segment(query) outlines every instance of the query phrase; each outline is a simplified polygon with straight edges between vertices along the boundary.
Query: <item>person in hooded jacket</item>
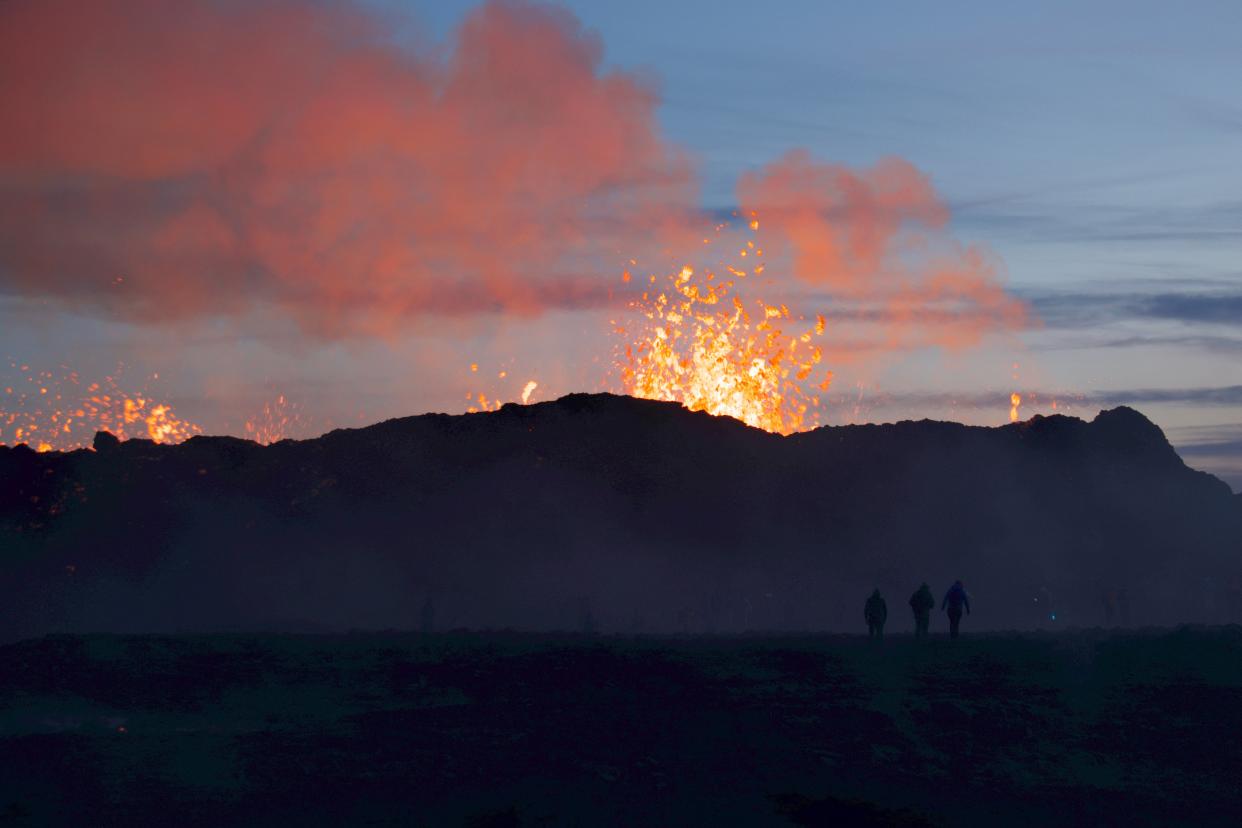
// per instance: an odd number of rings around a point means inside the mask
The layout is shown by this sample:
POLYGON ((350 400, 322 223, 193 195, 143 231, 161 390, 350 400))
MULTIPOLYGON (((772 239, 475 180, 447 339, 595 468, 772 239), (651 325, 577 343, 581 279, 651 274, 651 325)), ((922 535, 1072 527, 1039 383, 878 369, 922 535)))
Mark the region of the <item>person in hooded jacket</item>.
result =
POLYGON ((909 603, 915 618, 916 630, 916 636, 921 637, 928 635, 930 619, 930 612, 934 607, 934 598, 928 585, 925 581, 911 597, 909 603))
POLYGON ((964 608, 967 615, 971 613, 969 597, 961 580, 957 580, 945 595, 942 604, 942 611, 947 611, 950 624, 950 637, 956 639, 959 635, 959 626, 964 608))

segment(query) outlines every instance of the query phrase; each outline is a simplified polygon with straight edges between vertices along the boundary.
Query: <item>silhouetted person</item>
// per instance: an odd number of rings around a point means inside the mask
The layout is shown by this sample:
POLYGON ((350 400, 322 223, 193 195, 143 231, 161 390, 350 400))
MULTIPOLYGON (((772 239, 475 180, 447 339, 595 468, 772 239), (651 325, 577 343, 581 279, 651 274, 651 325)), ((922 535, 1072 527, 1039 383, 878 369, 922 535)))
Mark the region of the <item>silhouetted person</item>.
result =
POLYGON ((930 612, 934 607, 934 598, 928 584, 924 582, 908 601, 914 615, 916 627, 916 636, 920 637, 928 635, 930 619, 930 612))
POLYGON ((950 626, 950 638, 957 638, 959 634, 959 626, 964 606, 966 615, 970 614, 969 597, 961 581, 957 580, 945 595, 942 604, 942 610, 947 610, 950 626))
POLYGON ((1121 622, 1122 625, 1128 627, 1130 624, 1130 604, 1127 590, 1121 589, 1118 593, 1118 600, 1121 622))
POLYGON ((874 638, 880 638, 883 634, 883 629, 887 615, 886 603, 877 587, 866 601, 864 608, 864 616, 869 628, 869 635, 874 638))

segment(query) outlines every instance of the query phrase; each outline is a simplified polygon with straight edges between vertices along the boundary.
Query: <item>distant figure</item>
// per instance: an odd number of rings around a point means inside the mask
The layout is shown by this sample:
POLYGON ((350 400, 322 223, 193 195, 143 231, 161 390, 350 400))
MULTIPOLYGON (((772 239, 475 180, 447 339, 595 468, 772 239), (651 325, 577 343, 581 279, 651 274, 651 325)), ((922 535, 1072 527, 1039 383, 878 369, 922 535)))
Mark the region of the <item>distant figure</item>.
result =
POLYGON ((1128 592, 1125 588, 1118 591, 1118 602, 1121 621, 1122 626, 1126 627, 1130 627, 1130 606, 1128 592))
POLYGON ((969 598, 961 580, 957 580, 945 595, 942 604, 942 610, 947 610, 950 626, 950 637, 956 639, 959 634, 959 626, 962 615, 963 606, 968 616, 970 612, 969 598))
POLYGON ((883 630, 887 615, 886 603, 877 587, 866 601, 864 609, 864 616, 869 628, 869 635, 873 638, 882 638, 883 630))
POLYGON ((916 626, 916 637, 922 637, 928 634, 930 618, 930 612, 934 607, 934 598, 928 585, 925 581, 918 590, 911 596, 909 603, 914 615, 916 626))
POLYGON ((434 632, 434 603, 431 595, 429 593, 426 597, 421 610, 421 630, 423 634, 429 634, 434 632))

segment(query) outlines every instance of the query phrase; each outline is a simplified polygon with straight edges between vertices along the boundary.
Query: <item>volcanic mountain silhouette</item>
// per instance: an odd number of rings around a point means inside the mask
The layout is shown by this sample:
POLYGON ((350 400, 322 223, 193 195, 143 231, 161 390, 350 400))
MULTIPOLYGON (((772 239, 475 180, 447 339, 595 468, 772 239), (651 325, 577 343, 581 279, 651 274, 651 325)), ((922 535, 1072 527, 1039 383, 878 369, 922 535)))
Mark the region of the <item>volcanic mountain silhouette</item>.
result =
POLYGON ((907 625, 906 600, 924 579, 940 594, 956 577, 964 579, 976 610, 966 629, 1229 620, 1242 563, 1242 502, 1222 481, 1184 466, 1158 427, 1129 407, 1103 411, 1092 422, 1056 415, 990 429, 930 421, 822 428, 784 438, 677 405, 604 394, 573 394, 552 402, 459 416, 428 414, 267 446, 229 437, 197 437, 174 447, 98 434, 94 451, 37 454, 25 447, 0 448, 0 637, 7 639, 53 631, 315 630, 468 626, 623 631, 856 630, 865 596, 877 585, 889 599, 891 628, 907 625))

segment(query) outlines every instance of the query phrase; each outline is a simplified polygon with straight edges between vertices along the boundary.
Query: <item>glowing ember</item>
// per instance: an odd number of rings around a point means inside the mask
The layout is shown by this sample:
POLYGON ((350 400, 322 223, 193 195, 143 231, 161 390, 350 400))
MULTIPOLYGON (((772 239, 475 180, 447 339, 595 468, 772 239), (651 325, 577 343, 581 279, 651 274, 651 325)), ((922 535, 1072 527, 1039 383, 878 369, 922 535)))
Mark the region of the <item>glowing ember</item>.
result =
POLYGON ((1019 419, 1019 412, 1018 410, 1022 402, 1022 397, 1017 393, 1015 392, 1011 394, 1010 401, 1011 401, 1010 422, 1017 422, 1019 419))
MULTIPOLYGON (((470 404, 467 408, 467 413, 475 413, 498 410, 507 402, 498 391, 493 397, 483 392, 470 392, 466 394, 466 399, 470 404)), ((527 404, 538 386, 538 382, 532 379, 526 382, 520 394, 521 403, 527 404)), ((508 376, 508 372, 502 370, 497 374, 497 378, 503 380, 508 376)), ((471 363, 470 368, 471 373, 478 373, 478 363, 471 363)))
POLYGON ((486 394, 481 392, 476 395, 468 393, 466 398, 468 401, 472 400, 476 403, 467 407, 467 413, 477 413, 487 411, 499 410, 503 403, 498 399, 489 399, 486 394))
POLYGON ((290 437, 290 433, 297 430, 304 425, 298 406, 289 402, 283 394, 273 400, 265 403, 261 411, 246 421, 244 427, 245 437, 262 445, 269 445, 290 437))
MULTIPOLYGON (((620 375, 626 392, 636 397, 682 402, 688 409, 733 417, 752 426, 784 434, 818 426, 820 398, 806 389, 812 382, 819 391, 827 391, 833 375, 826 371, 816 384, 811 376, 822 359, 822 349, 812 340, 823 335, 826 321, 819 315, 813 325, 799 325, 785 305, 771 305, 759 299, 745 302, 739 289, 749 271, 728 265, 724 268, 733 278, 719 281, 712 270, 698 275, 690 265, 667 277, 664 290, 653 288, 634 306, 643 319, 626 348, 620 375)), ((751 242, 741 254, 752 251, 756 258, 763 254, 751 242)), ((757 219, 750 221, 751 230, 758 229, 757 219)), ((628 336, 627 330, 618 327, 617 334, 628 336)), ((756 266, 752 273, 761 274, 763 265, 756 266)))
POLYGON ((30 444, 39 451, 70 450, 90 445, 96 431, 109 431, 120 439, 147 438, 159 443, 177 443, 202 432, 198 426, 177 417, 169 404, 154 401, 145 391, 124 391, 117 378, 109 375, 103 381, 83 386, 77 373, 66 369, 62 376, 49 371, 35 372, 28 366, 11 362, 11 368, 22 378, 18 383, 6 386, 0 402, 0 444, 30 444))

